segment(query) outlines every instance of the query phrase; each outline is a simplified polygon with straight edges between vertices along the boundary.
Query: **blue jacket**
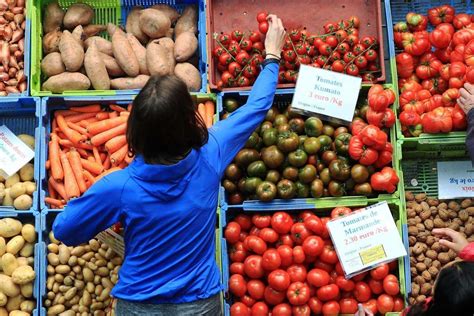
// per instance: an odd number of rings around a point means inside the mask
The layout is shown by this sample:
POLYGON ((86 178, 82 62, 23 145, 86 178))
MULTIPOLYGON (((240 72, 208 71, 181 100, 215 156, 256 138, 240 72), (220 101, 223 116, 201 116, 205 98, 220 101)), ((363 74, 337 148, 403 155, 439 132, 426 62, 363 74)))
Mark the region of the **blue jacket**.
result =
POLYGON ((219 183, 226 167, 244 145, 251 134, 262 121, 272 104, 278 77, 278 65, 272 62, 261 72, 245 105, 241 107, 226 119, 215 124, 209 131, 209 142, 198 150, 192 150, 186 158, 174 165, 147 165, 139 155, 126 169, 112 173, 93 185, 82 197, 69 202, 65 210, 58 215, 53 225, 54 236, 68 245, 77 245, 86 242, 105 229, 120 221, 124 227, 125 259, 119 274, 119 281, 112 292, 115 297, 131 301, 153 303, 183 303, 207 298, 221 291, 220 273, 215 261, 215 241, 216 213, 219 183))

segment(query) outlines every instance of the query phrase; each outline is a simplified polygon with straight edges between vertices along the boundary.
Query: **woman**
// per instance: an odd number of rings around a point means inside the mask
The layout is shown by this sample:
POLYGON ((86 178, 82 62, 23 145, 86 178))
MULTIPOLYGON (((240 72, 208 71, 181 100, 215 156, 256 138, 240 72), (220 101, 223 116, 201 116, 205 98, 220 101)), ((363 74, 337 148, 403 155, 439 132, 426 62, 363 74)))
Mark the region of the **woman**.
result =
POLYGON ((219 270, 215 262, 215 240, 216 212, 219 183, 225 169, 263 119, 272 104, 277 84, 280 52, 283 46, 285 33, 281 20, 273 15, 269 15, 269 29, 265 41, 267 58, 245 106, 241 107, 225 120, 218 123, 208 131, 200 118, 184 83, 174 76, 152 78, 135 99, 128 123, 127 138, 130 150, 137 156, 128 168, 108 175, 91 187, 83 197, 69 202, 64 212, 60 213, 54 222, 53 229, 56 238, 71 246, 86 242, 105 229, 120 221, 124 227, 125 259, 119 274, 119 281, 111 293, 118 299, 116 311, 117 315, 221 315, 219 293, 222 289, 219 270))
POLYGON ((467 83, 460 90, 461 97, 458 99, 458 103, 465 113, 467 117, 467 124, 468 122, 466 141, 466 146, 470 156, 471 160, 474 165, 474 111, 471 110, 474 108, 474 85, 467 83))

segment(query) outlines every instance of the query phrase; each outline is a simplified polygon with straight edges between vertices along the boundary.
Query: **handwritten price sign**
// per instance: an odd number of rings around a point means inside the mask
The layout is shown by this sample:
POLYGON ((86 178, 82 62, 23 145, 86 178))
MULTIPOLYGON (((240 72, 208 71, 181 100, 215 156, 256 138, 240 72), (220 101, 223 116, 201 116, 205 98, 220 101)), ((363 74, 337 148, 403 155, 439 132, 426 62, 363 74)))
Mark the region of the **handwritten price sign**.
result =
POLYGON ((305 115, 317 114, 345 122, 351 122, 352 120, 361 85, 361 78, 347 75, 327 70, 312 67, 305 65, 301 65, 292 103, 292 109, 305 115))
POLYGON ((474 197, 474 170, 471 161, 449 161, 447 162, 438 162, 437 166, 438 170, 438 183, 439 199, 445 199, 474 197))
POLYGON ((5 125, 0 126, 0 176, 7 178, 14 174, 26 164, 34 157, 34 152, 24 143, 10 131, 5 125))

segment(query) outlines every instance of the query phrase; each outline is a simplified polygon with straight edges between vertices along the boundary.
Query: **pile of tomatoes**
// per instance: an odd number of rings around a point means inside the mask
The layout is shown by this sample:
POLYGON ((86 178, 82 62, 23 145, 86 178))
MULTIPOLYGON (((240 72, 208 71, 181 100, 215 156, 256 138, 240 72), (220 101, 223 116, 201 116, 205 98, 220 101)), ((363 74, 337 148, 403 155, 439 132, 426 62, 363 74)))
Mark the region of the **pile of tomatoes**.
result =
MULTIPOLYGON (((279 79, 279 83, 295 83, 298 75, 299 65, 304 64, 356 76, 361 76, 364 82, 376 82, 381 72, 380 67, 379 44, 376 38, 372 36, 359 36, 360 19, 354 16, 346 20, 325 23, 323 35, 312 35, 304 28, 289 30, 281 56, 279 79)), ((213 34, 216 46, 212 53, 221 78, 217 83, 217 89, 228 87, 244 87, 252 85, 259 73, 259 66, 262 62, 265 55, 264 45, 262 39, 268 30, 267 13, 262 12, 257 15, 257 19, 259 32, 254 31, 246 32, 235 30, 230 33, 213 34)))
POLYGON ((394 27, 394 37, 396 45, 404 51, 396 56, 400 92, 400 114, 399 118, 402 125, 402 130, 405 136, 418 136, 422 133, 443 133, 466 130, 466 124, 465 114, 457 104, 457 100, 460 96, 459 90, 465 82, 474 83, 474 17, 464 13, 456 14, 454 8, 448 4, 428 9, 427 16, 411 12, 407 14, 406 21, 397 23, 394 27), (428 22, 434 27, 431 32, 427 32, 428 22))
POLYGON ((338 207, 333 209, 329 217, 319 217, 308 210, 294 215, 283 212, 249 215, 240 213, 226 226, 224 234, 228 244, 230 263, 229 291, 233 302, 230 309, 231 316, 246 315, 251 316, 270 315, 276 316, 289 315, 326 315, 353 314, 357 312, 358 303, 363 303, 364 307, 374 313, 400 312, 405 306, 401 297, 398 279, 393 273, 397 268, 396 261, 381 265, 371 271, 360 274, 350 279, 346 278, 331 241, 326 225, 329 220, 353 212, 349 207, 338 207))

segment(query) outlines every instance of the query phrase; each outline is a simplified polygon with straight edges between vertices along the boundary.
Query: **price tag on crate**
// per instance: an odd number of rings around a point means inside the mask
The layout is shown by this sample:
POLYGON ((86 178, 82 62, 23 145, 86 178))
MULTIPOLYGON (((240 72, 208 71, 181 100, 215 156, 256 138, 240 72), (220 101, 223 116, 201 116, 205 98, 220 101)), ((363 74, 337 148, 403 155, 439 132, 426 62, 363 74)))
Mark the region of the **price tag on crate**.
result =
POLYGON ((361 85, 361 78, 305 65, 301 65, 292 102, 292 109, 305 115, 318 114, 330 120, 332 119, 343 123, 349 123, 352 121, 361 85))
POLYGON ((124 240, 122 236, 116 233, 111 229, 105 229, 107 230, 103 231, 96 235, 96 238, 103 243, 107 244, 114 252, 124 258, 124 254, 125 250, 124 240))
POLYGON ((17 137, 3 124, 0 128, 0 176, 7 178, 14 174, 25 165, 34 158, 34 151, 29 148, 26 144, 17 137))
POLYGON ((449 161, 445 162, 437 162, 438 176, 438 193, 439 199, 448 199, 461 198, 474 197, 474 169, 471 161, 449 161))
POLYGON ((407 254, 387 203, 382 202, 342 217, 330 221, 327 225, 339 259, 347 277, 351 277, 358 274, 371 269, 379 264, 392 261, 407 254))

